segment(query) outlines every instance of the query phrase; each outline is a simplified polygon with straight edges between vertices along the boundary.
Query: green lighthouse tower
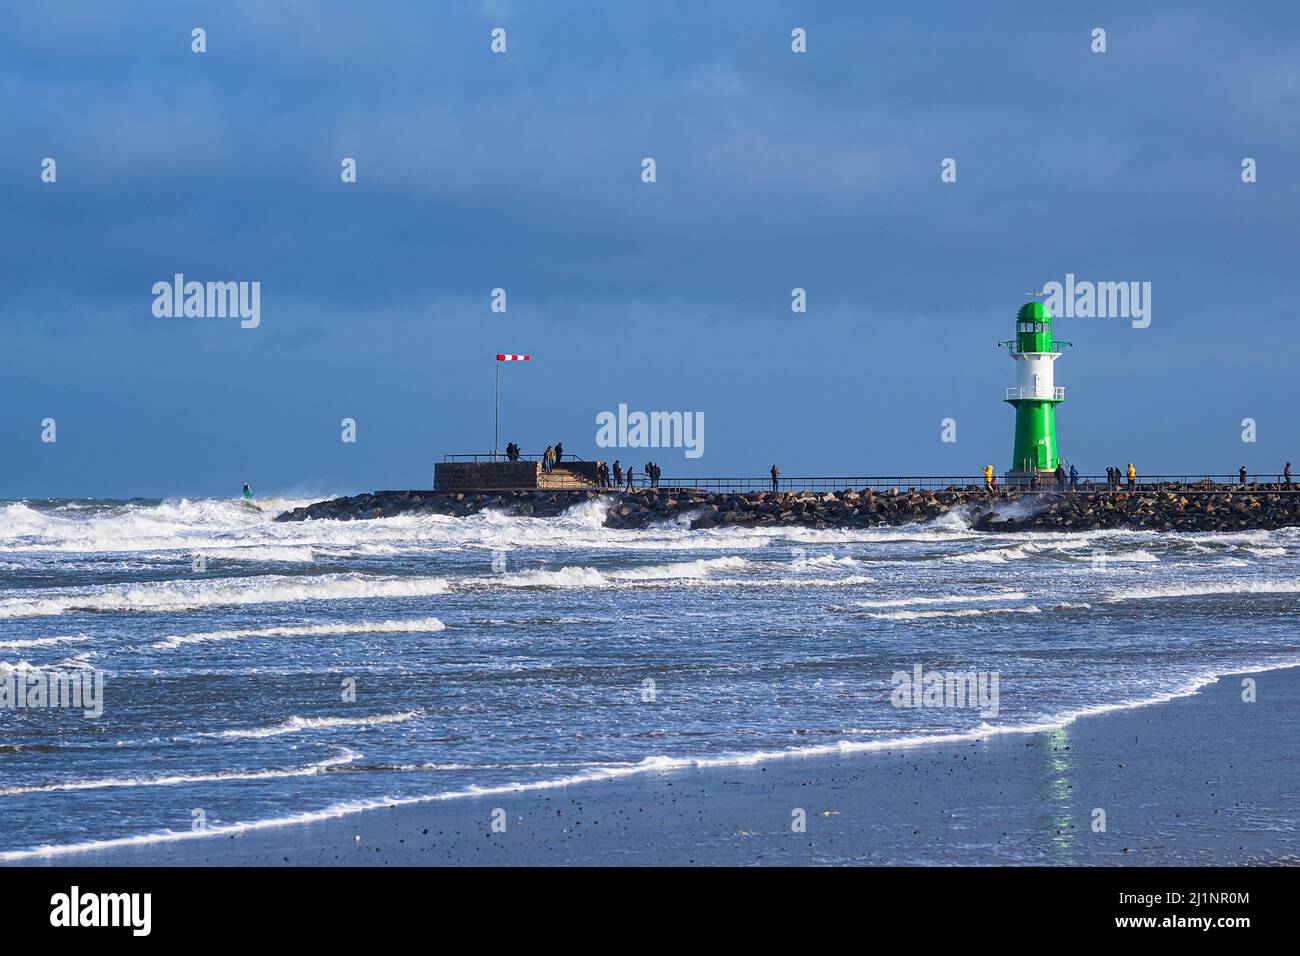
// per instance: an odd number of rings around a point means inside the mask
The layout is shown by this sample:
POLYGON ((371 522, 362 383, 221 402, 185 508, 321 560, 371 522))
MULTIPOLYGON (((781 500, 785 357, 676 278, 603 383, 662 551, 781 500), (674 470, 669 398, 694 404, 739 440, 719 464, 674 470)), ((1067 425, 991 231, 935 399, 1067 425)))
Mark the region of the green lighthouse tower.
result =
POLYGON ((1004 400, 1016 409, 1015 438, 1011 469, 1008 473, 1008 484, 1023 483, 1038 475, 1045 476, 1055 470, 1059 461, 1055 424, 1055 409, 1064 399, 1064 388, 1054 385, 1054 362, 1069 343, 1053 339, 1052 314, 1042 302, 1033 301, 1022 306, 1016 317, 1016 338, 999 344, 1007 347, 1017 366, 1017 385, 1006 389, 1004 400))

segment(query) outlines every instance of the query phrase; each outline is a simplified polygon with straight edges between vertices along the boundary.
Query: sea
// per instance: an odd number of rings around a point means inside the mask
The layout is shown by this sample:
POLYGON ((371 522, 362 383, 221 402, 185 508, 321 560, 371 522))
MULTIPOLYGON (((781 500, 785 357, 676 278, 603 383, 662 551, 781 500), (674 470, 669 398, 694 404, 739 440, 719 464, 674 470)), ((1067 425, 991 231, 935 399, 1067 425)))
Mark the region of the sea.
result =
POLYGON ((393 804, 458 800, 467 795, 571 786, 695 765, 740 765, 1063 727, 1082 715, 1149 704, 1192 693, 1220 675, 1300 664, 1300 529, 1217 534, 1138 531, 976 533, 959 510, 925 524, 876 529, 689 529, 689 514, 644 530, 605 529, 606 502, 584 501, 555 519, 486 512, 471 517, 407 516, 379 520, 276 523, 277 513, 310 502, 285 498, 246 506, 230 499, 0 501, 0 861, 74 859, 80 849, 196 839, 359 813, 393 804), (951 675, 977 675, 990 700, 906 693, 907 682, 952 688, 951 675), (57 679, 100 690, 95 707, 31 695, 57 679))

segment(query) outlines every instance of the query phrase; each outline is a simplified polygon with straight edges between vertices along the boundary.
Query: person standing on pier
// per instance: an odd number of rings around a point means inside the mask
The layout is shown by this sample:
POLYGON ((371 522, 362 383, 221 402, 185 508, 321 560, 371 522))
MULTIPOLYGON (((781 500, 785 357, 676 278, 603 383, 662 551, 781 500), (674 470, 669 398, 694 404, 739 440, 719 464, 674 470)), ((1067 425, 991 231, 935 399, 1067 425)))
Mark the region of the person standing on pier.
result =
POLYGON ((1239 470, 1239 474, 1240 484, 1244 486, 1247 484, 1248 474, 1246 466, 1242 465, 1239 470))
POLYGON ((554 447, 554 464, 558 464, 562 461, 563 448, 562 443, 557 442, 554 447))
POLYGON ((1069 471, 1069 483, 1072 490, 1077 492, 1079 477, 1076 467, 1072 464, 1069 471))
POLYGON ((1063 464, 1058 461, 1058 465, 1054 473, 1054 478, 1058 488, 1064 488, 1067 478, 1067 474, 1063 465, 1063 464))
POLYGON ((777 493, 779 489, 779 484, 780 470, 776 464, 772 464, 770 471, 772 487, 772 492, 777 493))
POLYGON ((984 483, 986 492, 991 494, 993 489, 993 477, 994 469, 992 464, 987 464, 983 470, 984 483))
POLYGON ((1284 469, 1284 481, 1285 487, 1290 488, 1291 486, 1291 463, 1287 462, 1284 469))
POLYGON ((1127 466, 1127 472, 1128 490, 1132 491, 1134 488, 1137 475, 1134 464, 1130 462, 1127 466))
POLYGON ((632 491, 634 486, 634 466, 629 465, 626 472, 626 491, 632 491))
POLYGON ((615 460, 613 467, 613 479, 614 487, 616 490, 621 487, 623 479, 623 474, 620 462, 619 460, 615 460))
POLYGON ((543 455, 543 468, 545 473, 550 474, 555 464, 555 449, 548 445, 543 455))

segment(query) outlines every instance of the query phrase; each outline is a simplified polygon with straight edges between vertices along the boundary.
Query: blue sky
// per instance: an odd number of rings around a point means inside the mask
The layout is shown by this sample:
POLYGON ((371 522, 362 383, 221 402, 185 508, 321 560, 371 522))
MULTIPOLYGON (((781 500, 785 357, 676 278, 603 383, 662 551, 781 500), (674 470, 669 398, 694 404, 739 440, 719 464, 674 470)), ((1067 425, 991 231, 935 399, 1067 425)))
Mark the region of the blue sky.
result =
POLYGON ((602 454, 661 461, 665 475, 761 475, 776 461, 785 475, 974 474, 987 462, 1009 466, 1014 412, 1000 400, 1014 365, 998 348, 1027 292, 1055 279, 1151 282, 1152 325, 1140 330, 1124 319, 1060 319, 1057 333, 1076 345, 1058 362, 1060 449, 1086 473, 1131 460, 1144 472, 1271 470, 1300 457, 1300 427, 1294 414, 1300 141, 1300 13, 1289 3, 886 4, 249 2, 5 5, 0 11, 0 321, 0 497, 225 495, 247 479, 261 495, 427 486, 438 455, 490 449, 495 352, 530 352, 534 362, 505 369, 503 434, 533 452, 558 439, 579 456, 595 457, 596 414, 619 407, 704 413, 705 456, 687 461, 681 449, 602 454), (151 285, 180 272, 189 279, 261 282, 262 323, 153 316, 151 285), (340 182, 342 157, 358 160, 358 183, 340 182), (790 52, 791 28, 806 28, 808 53, 790 52), (507 29, 507 53, 489 52, 490 30, 507 29), (492 288, 507 289, 508 313, 489 311, 492 288), (807 289, 808 312, 790 312, 791 288, 807 289), (40 182, 42 158, 57 159, 58 182, 40 182), (191 53, 191 29, 206 28, 208 52, 191 53), (357 443, 339 441, 342 418, 357 420, 357 443), (1242 158, 1258 161, 1258 183, 1241 182, 1242 158), (1107 30, 1107 53, 1090 52, 1092 28, 1107 30), (939 181, 944 157, 957 159, 957 183, 939 181), (640 182, 645 156, 657 160, 657 183, 640 182), (957 442, 940 441, 943 418, 957 419, 957 442), (57 420, 57 443, 40 442, 44 418, 57 420), (1240 441, 1245 417, 1257 420, 1257 443, 1240 441))

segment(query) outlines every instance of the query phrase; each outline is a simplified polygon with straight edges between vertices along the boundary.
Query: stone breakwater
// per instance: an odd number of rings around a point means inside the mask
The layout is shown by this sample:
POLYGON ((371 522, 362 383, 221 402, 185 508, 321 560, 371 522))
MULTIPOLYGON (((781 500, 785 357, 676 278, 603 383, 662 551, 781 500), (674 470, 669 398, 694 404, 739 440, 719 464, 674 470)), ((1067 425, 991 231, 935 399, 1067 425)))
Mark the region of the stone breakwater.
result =
POLYGON ((492 508, 510 514, 541 517, 558 516, 579 503, 600 498, 608 505, 605 527, 631 530, 671 521, 699 529, 724 526, 842 528, 906 525, 930 521, 955 511, 975 530, 995 532, 1022 530, 1087 530, 1113 528, 1186 531, 1239 531, 1300 525, 1300 492, 1236 485, 1211 489, 1201 485, 1156 490, 1055 492, 1051 491, 1003 492, 990 498, 980 487, 927 492, 898 489, 878 491, 715 493, 686 489, 637 490, 632 492, 543 490, 483 492, 384 491, 328 500, 280 514, 275 521, 356 520, 427 514, 464 517, 492 508))

